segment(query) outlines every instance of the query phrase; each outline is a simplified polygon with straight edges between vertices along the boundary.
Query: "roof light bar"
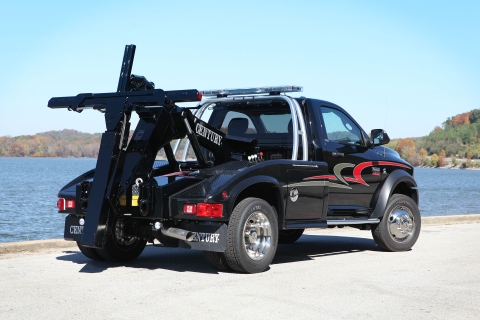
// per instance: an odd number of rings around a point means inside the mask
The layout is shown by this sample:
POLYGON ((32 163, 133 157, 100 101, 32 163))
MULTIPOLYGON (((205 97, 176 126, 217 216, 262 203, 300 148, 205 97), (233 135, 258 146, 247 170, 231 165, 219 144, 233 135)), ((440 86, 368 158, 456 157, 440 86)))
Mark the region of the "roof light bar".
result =
POLYGON ((246 88, 231 89, 227 89, 207 90, 200 91, 204 97, 211 96, 219 96, 242 95, 256 94, 275 93, 298 92, 303 92, 303 87, 299 86, 272 86, 268 87, 246 88))

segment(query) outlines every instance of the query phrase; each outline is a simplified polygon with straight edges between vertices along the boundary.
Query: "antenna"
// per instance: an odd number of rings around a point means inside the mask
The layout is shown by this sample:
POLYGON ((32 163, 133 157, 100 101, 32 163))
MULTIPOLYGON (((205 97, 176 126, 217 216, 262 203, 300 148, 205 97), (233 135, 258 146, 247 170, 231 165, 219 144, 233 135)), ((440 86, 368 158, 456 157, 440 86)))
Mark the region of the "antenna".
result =
POLYGON ((387 118, 388 102, 388 96, 386 95, 385 113, 385 126, 384 130, 387 130, 387 118))

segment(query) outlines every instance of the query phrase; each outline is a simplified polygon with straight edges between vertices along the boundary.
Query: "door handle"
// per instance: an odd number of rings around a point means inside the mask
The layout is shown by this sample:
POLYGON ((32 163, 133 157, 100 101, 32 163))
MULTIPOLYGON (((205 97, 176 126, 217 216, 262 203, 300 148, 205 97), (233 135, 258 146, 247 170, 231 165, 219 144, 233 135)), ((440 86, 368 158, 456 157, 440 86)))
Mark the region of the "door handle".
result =
POLYGON ((332 152, 332 156, 337 157, 344 157, 344 153, 336 152, 332 152))

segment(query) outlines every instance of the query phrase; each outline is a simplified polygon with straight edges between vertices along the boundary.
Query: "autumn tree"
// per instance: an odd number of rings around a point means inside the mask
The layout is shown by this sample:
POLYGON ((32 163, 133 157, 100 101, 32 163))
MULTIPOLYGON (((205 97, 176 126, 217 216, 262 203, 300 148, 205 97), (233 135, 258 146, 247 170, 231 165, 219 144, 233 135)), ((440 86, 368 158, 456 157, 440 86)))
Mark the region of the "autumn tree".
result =
POLYGON ((23 157, 25 154, 25 150, 24 146, 20 143, 19 142, 15 142, 10 146, 9 151, 9 155, 15 157, 23 157))
POLYGON ((406 138, 399 141, 396 146, 396 151, 400 154, 403 159, 408 160, 409 156, 411 156, 411 150, 415 151, 415 144, 412 138, 406 138))
POLYGON ((433 154, 430 159, 431 163, 431 164, 433 167, 437 167, 438 163, 438 156, 437 154, 433 154))
POLYGON ((438 167, 442 167, 446 165, 446 161, 445 159, 446 155, 445 150, 441 150, 441 151, 438 156, 438 163, 437 161, 438 167))
POLYGON ((414 166, 418 166, 422 164, 423 161, 420 156, 416 153, 415 149, 410 149, 408 153, 408 156, 407 161, 414 166))
POLYGON ((419 151, 419 155, 422 161, 423 162, 427 157, 427 151, 423 148, 422 147, 419 151))
POLYGON ((15 141, 12 137, 6 136, 4 137, 0 137, 0 156, 8 156, 9 154, 9 150, 11 146, 15 141))
POLYGON ((452 120, 452 124, 453 126, 457 126, 461 125, 470 124, 470 112, 466 112, 466 113, 459 114, 453 117, 452 120))

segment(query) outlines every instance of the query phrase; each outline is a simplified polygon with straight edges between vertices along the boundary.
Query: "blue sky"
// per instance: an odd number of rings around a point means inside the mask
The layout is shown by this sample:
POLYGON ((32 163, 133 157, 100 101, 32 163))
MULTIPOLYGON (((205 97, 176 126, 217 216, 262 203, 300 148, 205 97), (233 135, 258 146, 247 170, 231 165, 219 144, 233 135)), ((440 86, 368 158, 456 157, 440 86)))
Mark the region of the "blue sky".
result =
POLYGON ((66 96, 84 92, 111 92, 116 90, 125 44, 137 44, 133 73, 143 75, 163 89, 214 89, 291 84, 304 86, 304 92, 296 95, 327 100, 342 106, 368 131, 374 128, 385 128, 392 138, 425 136, 450 116, 480 107, 480 1, 280 1, 179 1, 41 1, 9 2, 2 4, 2 18, 0 22, 0 94, 0 135, 29 135, 50 130, 73 129, 85 132, 101 132, 105 130, 103 116, 97 112, 77 113, 47 108, 47 101, 54 96, 66 96))

